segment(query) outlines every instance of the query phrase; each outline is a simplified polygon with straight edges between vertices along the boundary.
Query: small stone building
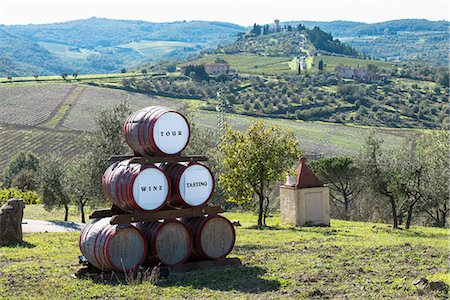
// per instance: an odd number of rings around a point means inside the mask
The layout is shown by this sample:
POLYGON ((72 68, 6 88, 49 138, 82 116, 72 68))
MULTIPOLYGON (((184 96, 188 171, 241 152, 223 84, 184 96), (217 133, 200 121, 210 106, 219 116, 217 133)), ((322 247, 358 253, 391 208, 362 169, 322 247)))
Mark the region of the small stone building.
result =
POLYGON ((223 63, 214 63, 210 64, 206 64, 204 65, 206 73, 209 75, 219 75, 223 74, 226 75, 231 71, 230 66, 229 64, 223 63))
POLYGON ((288 178, 287 182, 280 187, 280 203, 281 219, 282 223, 289 224, 295 226, 330 226, 329 192, 329 188, 324 186, 320 181, 313 173, 306 163, 306 158, 302 157, 299 164, 296 169, 296 177, 288 178))

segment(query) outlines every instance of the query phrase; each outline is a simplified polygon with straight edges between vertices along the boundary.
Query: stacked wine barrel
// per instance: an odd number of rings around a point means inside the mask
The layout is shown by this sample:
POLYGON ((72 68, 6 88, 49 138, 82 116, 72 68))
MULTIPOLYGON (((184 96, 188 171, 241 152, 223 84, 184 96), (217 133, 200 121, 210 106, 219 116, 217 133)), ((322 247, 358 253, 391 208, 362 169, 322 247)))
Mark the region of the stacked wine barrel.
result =
MULTIPOLYGON (((212 260, 225 258, 232 250, 235 242, 235 231, 233 225, 224 217, 217 215, 205 215, 178 219, 165 219, 152 222, 142 222, 134 224, 110 225, 110 218, 95 219, 84 228, 80 235, 79 246, 82 253, 93 266, 104 271, 128 272, 142 264, 152 265, 161 264, 171 267, 179 265, 189 260, 212 260)), ((144 163, 132 158, 113 163, 105 172, 102 179, 102 188, 107 199, 115 206, 128 213, 136 212, 150 214, 154 211, 206 206, 214 191, 214 178, 210 169, 204 164, 197 162, 163 162, 158 164, 144 163)), ((146 157, 170 157, 179 156, 189 143, 190 135, 190 127, 186 118, 176 111, 160 106, 151 106, 132 113, 125 121, 123 131, 126 142, 136 155, 146 157)))

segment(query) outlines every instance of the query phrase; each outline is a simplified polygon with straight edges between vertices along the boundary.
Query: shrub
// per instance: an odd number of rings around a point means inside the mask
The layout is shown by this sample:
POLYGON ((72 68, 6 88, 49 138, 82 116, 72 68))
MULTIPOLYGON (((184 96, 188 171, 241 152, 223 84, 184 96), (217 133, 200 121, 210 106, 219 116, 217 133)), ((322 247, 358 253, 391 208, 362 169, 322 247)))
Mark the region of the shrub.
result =
POLYGON ((27 205, 36 204, 40 204, 42 199, 41 198, 36 192, 32 191, 23 191, 17 188, 4 188, 0 189, 0 205, 1 205, 8 201, 9 199, 14 198, 23 199, 24 203, 27 205))

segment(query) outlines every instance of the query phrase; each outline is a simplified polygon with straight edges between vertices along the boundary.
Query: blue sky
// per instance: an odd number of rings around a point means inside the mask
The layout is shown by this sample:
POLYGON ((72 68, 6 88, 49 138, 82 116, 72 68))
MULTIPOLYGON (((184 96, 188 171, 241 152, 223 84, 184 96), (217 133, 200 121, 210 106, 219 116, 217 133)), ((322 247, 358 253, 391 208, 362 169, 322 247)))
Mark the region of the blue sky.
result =
POLYGON ((296 20, 306 20, 323 21, 340 20, 361 21, 370 23, 403 18, 423 18, 433 20, 449 20, 449 0, 443 0, 391 0, 346 0, 342 1, 336 0, 282 0, 278 1, 272 0, 198 0, 194 1, 168 0, 164 1, 158 0, 94 0, 90 1, 84 0, 52 0, 44 1, 36 0, 20 1, 0 0, 0 24, 11 24, 48 23, 87 18, 94 16, 107 18, 141 20, 159 22, 186 20, 211 20, 231 22, 243 25, 250 25, 255 22, 260 24, 271 23, 275 17, 283 21, 296 20))

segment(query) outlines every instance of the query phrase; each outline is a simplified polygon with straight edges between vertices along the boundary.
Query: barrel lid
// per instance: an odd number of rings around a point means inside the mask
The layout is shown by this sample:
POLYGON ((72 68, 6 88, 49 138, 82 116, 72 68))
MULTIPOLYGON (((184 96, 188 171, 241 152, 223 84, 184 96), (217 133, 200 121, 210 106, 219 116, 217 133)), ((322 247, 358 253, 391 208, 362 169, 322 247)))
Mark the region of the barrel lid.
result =
POLYGON ((213 176, 210 170, 205 166, 201 164, 196 163, 194 164, 190 164, 184 171, 181 176, 179 184, 179 188, 180 194, 184 201, 188 204, 192 206, 198 206, 203 204, 208 201, 212 194, 214 186, 214 181, 213 176))
POLYGON ((161 170, 155 167, 150 167, 143 170, 139 173, 134 181, 132 189, 133 189, 133 196, 135 201, 138 206, 144 210, 155 210, 159 208, 164 204, 168 197, 169 189, 169 182, 167 177, 165 173, 161 170))
POLYGON ((153 130, 153 135, 155 144, 161 152, 171 155, 172 154, 176 154, 180 152, 186 147, 189 140, 190 135, 188 123, 184 116, 176 112, 172 111, 168 111, 159 116, 155 123, 153 130))

